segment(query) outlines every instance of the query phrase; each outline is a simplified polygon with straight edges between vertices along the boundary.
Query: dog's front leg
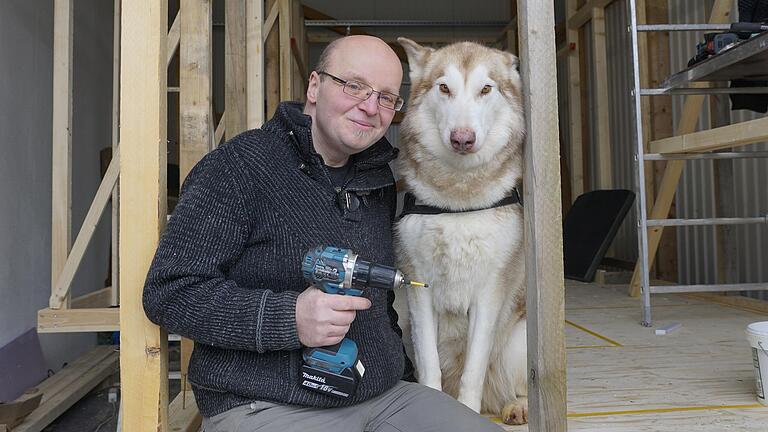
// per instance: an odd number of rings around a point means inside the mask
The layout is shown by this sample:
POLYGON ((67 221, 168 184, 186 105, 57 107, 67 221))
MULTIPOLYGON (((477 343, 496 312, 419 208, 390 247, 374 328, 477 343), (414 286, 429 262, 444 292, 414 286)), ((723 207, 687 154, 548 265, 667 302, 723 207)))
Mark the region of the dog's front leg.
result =
POLYGON ((469 309, 469 326, 467 338, 467 348, 464 367, 459 387, 458 400, 476 412, 480 412, 484 384, 492 346, 495 336, 497 320, 502 302, 490 300, 496 296, 490 296, 477 299, 469 309))
POLYGON ((442 390, 441 380, 442 378, 437 346, 437 318, 432 305, 432 288, 425 289, 412 289, 407 291, 411 322, 411 335, 414 347, 416 367, 419 383, 423 384, 438 390, 442 390))

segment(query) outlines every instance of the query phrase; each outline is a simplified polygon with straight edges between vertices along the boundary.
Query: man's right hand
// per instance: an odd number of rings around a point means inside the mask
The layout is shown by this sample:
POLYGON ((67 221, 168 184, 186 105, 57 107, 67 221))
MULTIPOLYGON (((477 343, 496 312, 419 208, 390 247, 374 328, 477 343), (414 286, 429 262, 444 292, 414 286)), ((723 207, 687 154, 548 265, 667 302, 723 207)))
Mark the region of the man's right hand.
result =
POLYGON ((351 296, 328 294, 312 285, 298 296, 296 304, 296 319, 298 336, 301 343, 308 347, 316 347, 333 345, 339 343, 345 336, 355 318, 357 310, 364 310, 371 307, 371 302, 367 298, 351 296))

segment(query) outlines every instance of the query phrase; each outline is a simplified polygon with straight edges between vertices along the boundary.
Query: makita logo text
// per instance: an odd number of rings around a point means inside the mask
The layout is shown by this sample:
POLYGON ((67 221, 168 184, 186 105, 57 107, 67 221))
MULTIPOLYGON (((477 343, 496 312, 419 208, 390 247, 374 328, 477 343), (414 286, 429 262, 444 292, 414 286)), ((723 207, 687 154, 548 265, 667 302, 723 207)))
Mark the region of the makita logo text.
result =
POLYGON ((305 372, 302 372, 303 378, 312 380, 318 382, 320 382, 325 384, 326 382, 325 378, 323 377, 312 375, 305 372))

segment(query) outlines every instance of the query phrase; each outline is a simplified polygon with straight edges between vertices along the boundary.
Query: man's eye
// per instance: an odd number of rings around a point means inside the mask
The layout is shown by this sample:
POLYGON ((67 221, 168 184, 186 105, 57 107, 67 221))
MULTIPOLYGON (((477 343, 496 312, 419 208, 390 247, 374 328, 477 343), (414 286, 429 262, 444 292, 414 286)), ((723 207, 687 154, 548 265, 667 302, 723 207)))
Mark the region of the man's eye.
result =
POLYGON ((357 91, 359 91, 363 88, 361 84, 353 81, 348 81, 347 83, 347 87, 352 90, 357 91))
POLYGON ((394 104, 395 100, 395 97, 391 95, 385 94, 381 94, 380 98, 383 102, 390 103, 394 104))

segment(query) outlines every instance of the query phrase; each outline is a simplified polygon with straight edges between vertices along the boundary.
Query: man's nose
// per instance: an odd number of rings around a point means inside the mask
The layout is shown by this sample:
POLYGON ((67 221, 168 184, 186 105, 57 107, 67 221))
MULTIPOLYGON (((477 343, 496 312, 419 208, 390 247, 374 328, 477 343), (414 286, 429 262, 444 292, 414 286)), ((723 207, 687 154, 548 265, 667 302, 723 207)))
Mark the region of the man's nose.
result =
POLYGON ((359 106, 362 110, 366 112, 367 115, 372 116, 378 113, 379 109, 378 98, 378 94, 374 92, 365 100, 360 102, 359 106))

